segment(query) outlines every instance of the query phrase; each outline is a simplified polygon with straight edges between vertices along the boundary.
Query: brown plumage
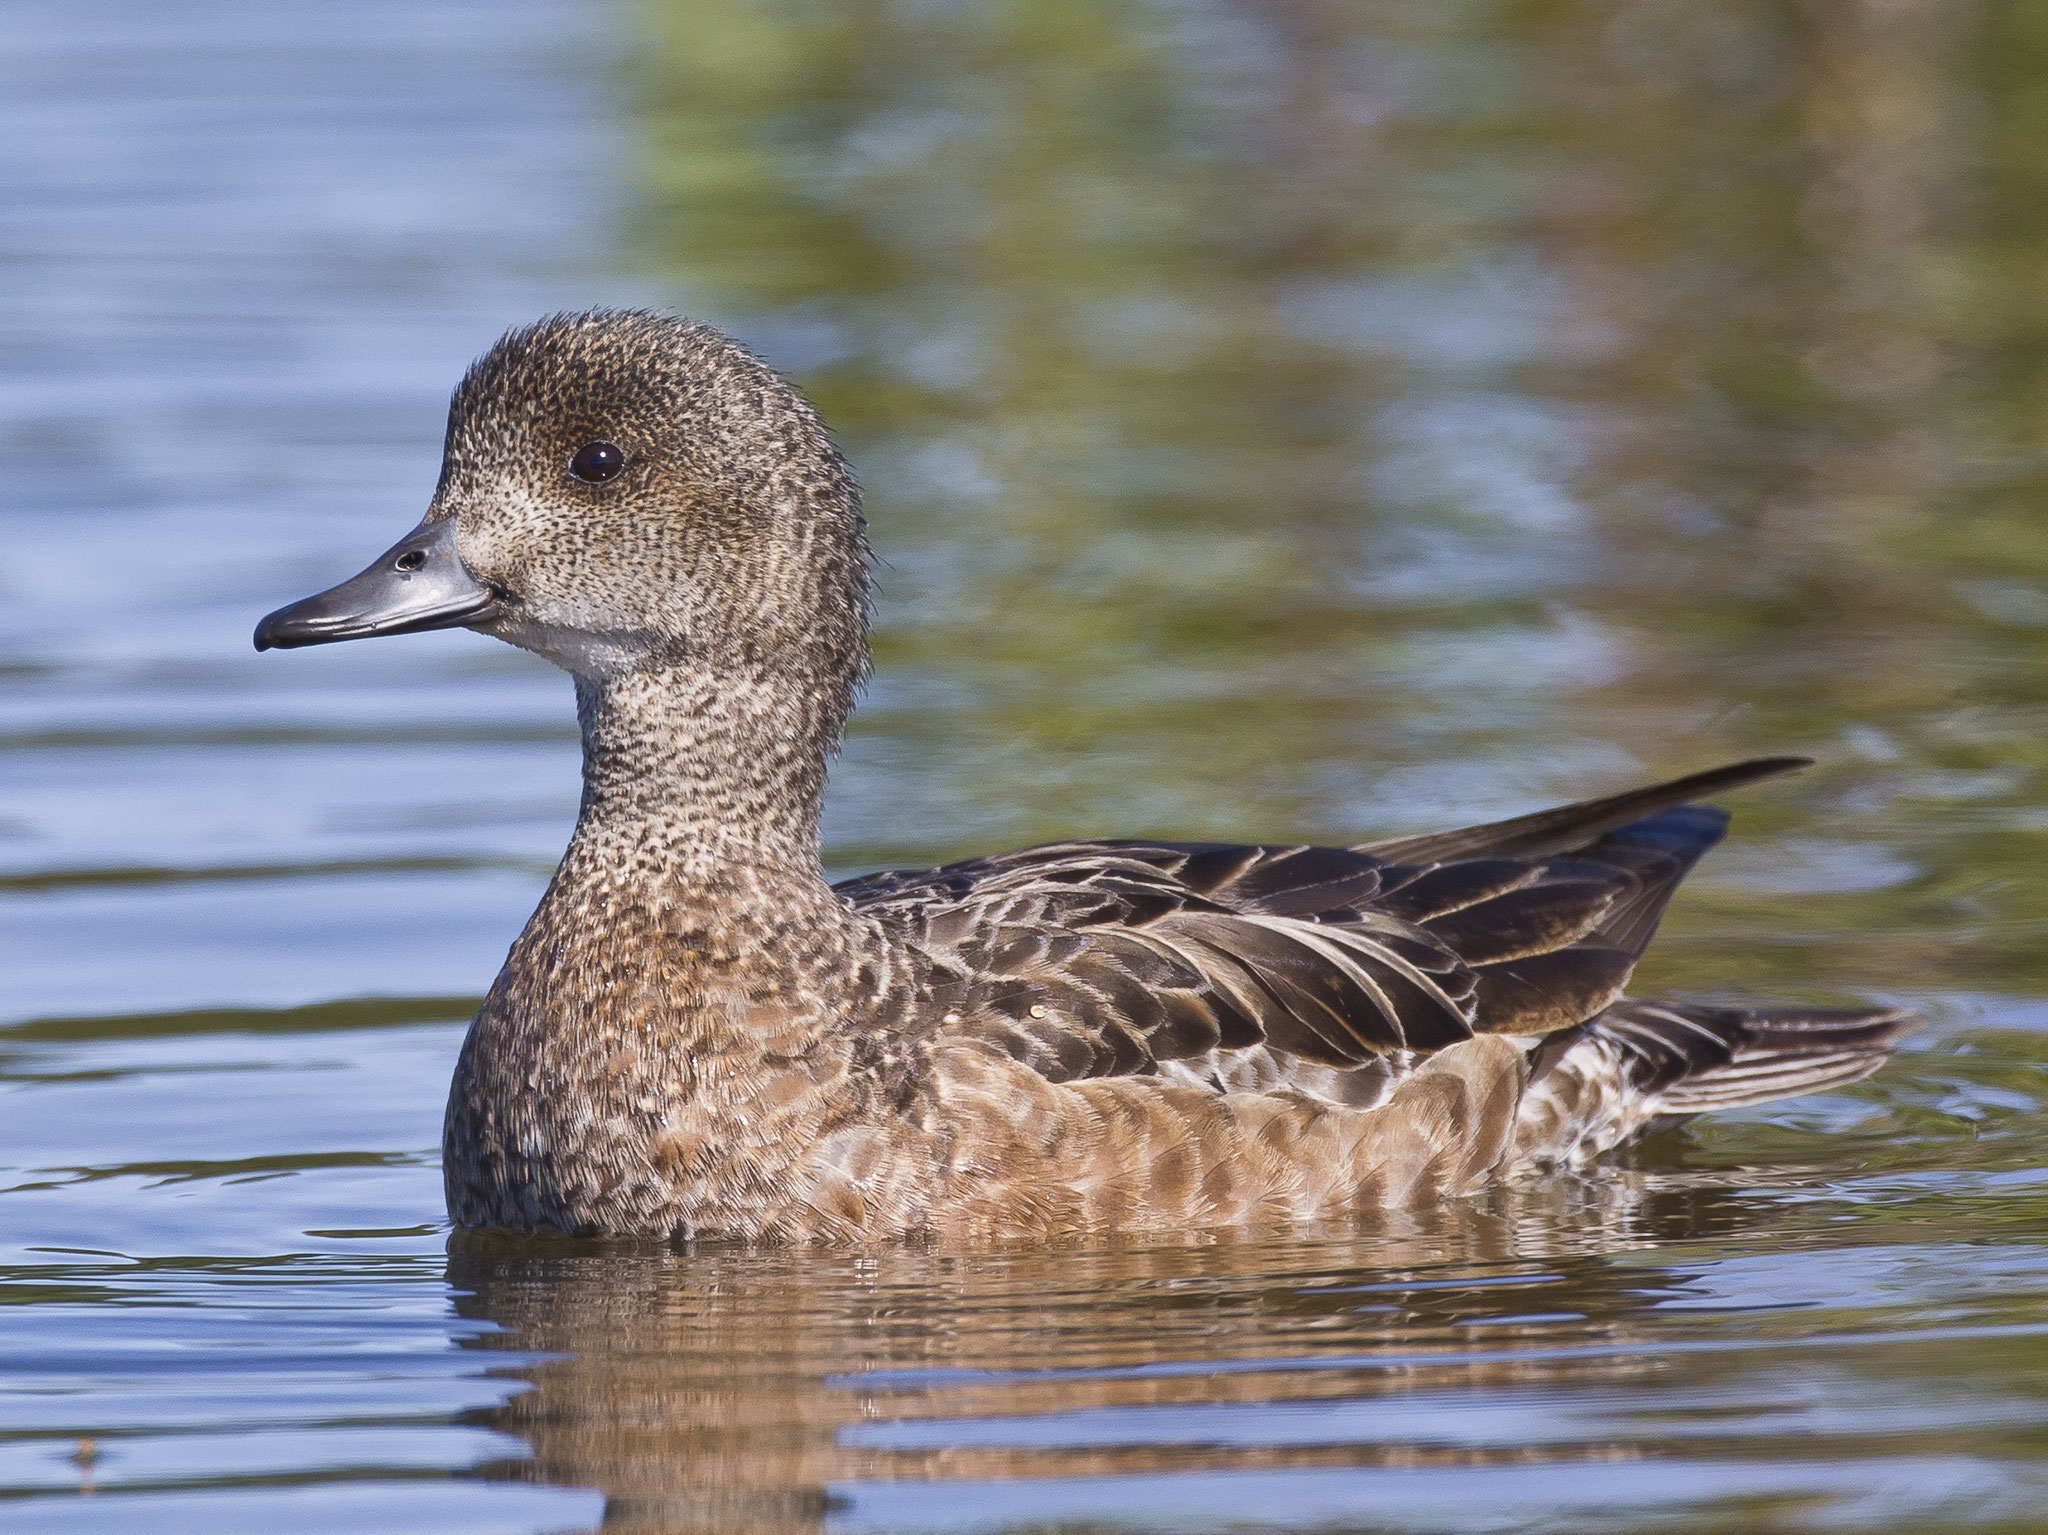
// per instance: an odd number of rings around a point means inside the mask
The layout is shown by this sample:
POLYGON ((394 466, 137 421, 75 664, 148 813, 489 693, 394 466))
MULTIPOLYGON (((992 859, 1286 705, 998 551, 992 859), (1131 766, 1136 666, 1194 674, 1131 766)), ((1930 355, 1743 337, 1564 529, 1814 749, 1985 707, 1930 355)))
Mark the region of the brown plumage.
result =
POLYGON ((1721 833, 1726 817, 1691 800, 1801 765, 1773 758, 1487 827, 1345 849, 1087 841, 827 885, 816 831, 824 774, 866 665, 866 544, 854 482, 807 403, 766 366, 716 330, 643 313, 561 315, 501 340, 455 392, 442 478, 423 526, 354 581, 266 618, 257 643, 289 645, 461 623, 543 654, 574 673, 584 744, 584 798, 573 842, 471 1028, 454 1076, 444 1136, 448 1208, 461 1225, 575 1232, 835 1240, 929 1232, 965 1237, 1236 1224, 1428 1202, 1611 1149, 1657 1116, 1750 1103, 1857 1079, 1879 1065, 1905 1021, 1892 1012, 1744 1011, 1623 1000, 1622 990, 1679 879, 1721 833))

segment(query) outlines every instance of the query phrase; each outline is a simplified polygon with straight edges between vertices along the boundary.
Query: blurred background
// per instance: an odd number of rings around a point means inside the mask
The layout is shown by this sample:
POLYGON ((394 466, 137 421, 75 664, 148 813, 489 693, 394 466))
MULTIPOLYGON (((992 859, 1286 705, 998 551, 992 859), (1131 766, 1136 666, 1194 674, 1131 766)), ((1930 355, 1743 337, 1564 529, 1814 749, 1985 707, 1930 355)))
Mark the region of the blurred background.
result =
MULTIPOLYGON (((554 864, 577 802, 569 683, 534 659, 465 633, 256 657, 248 633, 262 612, 352 572, 414 522, 434 483, 448 388, 502 329, 556 308, 647 303, 727 326, 813 395, 862 474, 879 555, 878 672, 833 781, 827 851, 842 874, 1084 834, 1344 841, 1490 817, 1761 752, 1811 753, 1815 772, 1741 795, 1735 838, 1686 887, 1642 982, 1693 996, 1903 1000, 1932 1020, 1912 1059, 1866 1087, 1701 1129, 1592 1227, 1572 1212, 1420 1237, 1402 1262, 1454 1265, 1491 1320, 1515 1320, 1527 1264, 1575 1253, 1566 1291, 1602 1294, 1616 1251, 1729 1238, 1671 1283, 1695 1299, 1719 1263, 1781 1263, 1724 1310, 1827 1303, 1817 1330, 1963 1328, 1908 1416, 1763 1476, 1738 1448, 1673 1519, 1741 1500, 1745 1530, 1862 1519, 1874 1477, 1916 1528, 1988 1528, 2040 1506, 2038 1429, 1994 1442, 1980 1424, 2048 1422, 2039 1130, 2048 919, 2048 5, 1967 0, 834 0, 369 0, 16 3, 0 42, 0 1272, 1 1528, 175 1527, 560 1528, 599 1517, 592 1457, 531 1461, 519 1328, 589 1362, 647 1320, 666 1284, 726 1294, 698 1268, 561 1270, 520 1252, 450 1277, 436 1170, 439 1106, 462 1025, 554 864), (1867 1255, 1856 1281, 1797 1256, 1812 1246, 1867 1255), (1942 1417, 1962 1381, 1979 1430, 1942 1417)), ((1146 1489, 1052 1507, 995 1496, 863 1505, 858 1487, 948 1474, 856 1454, 832 1409, 809 1461, 718 1473, 797 1497, 738 1505, 732 1526, 957 1527, 1134 1516, 1146 1489)), ((1391 1260, 1347 1234, 1324 1247, 1147 1263, 1070 1287, 1077 1319, 1124 1295, 1138 1338, 1162 1289, 1213 1286, 1231 1348, 1263 1358, 1267 1297, 1391 1260)), ((799 1420, 860 1368, 872 1274, 844 1265, 775 1277, 749 1328, 835 1296, 766 1422, 799 1420)), ((1180 1513, 1371 1528, 1345 1494, 1282 1481, 1180 1513)), ((1398 1528, 1536 1528, 1507 1483, 1422 1508, 1398 1528)), ((1908 1370, 1887 1341, 1832 1388, 1799 1371, 1755 1398, 1849 1401, 1908 1370)), ((960 1272, 900 1272, 891 1315, 945 1317, 959 1362, 960 1272)), ((1670 1466, 1671 1444, 1596 1419, 1570 1455, 1670 1466)), ((1314 1443, 1325 1461, 1404 1428, 1378 1420, 1314 1443)), ((1478 1384, 1497 1445, 1520 1450, 1526 1422, 1478 1384)), ((568 1401, 616 1401, 624 1388, 595 1364, 568 1401)), ((714 1327, 716 1364, 747 1378, 745 1339, 714 1327)), ((1590 1529, 1561 1482, 1541 1508, 1590 1529)))

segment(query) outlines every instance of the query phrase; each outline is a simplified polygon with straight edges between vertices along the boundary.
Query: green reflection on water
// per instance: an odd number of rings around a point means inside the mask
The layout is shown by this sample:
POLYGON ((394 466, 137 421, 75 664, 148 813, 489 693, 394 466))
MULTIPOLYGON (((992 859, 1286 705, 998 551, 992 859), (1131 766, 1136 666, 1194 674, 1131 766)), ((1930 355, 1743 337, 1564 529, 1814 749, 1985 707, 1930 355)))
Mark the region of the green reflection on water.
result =
POLYGON ((813 392, 863 468, 883 557, 879 686, 861 718, 833 828, 844 863, 916 860, 1081 832, 1336 839, 1505 810, 1758 750, 1809 749, 1825 762, 1810 780, 1745 795, 1739 845, 1699 879, 1647 981, 1698 989, 1909 992, 1956 984, 2038 993, 2048 554, 2042 516, 2048 163, 2039 154, 2048 12, 2042 5, 1296 4, 643 4, 633 167, 639 256, 687 308, 737 326, 813 392))

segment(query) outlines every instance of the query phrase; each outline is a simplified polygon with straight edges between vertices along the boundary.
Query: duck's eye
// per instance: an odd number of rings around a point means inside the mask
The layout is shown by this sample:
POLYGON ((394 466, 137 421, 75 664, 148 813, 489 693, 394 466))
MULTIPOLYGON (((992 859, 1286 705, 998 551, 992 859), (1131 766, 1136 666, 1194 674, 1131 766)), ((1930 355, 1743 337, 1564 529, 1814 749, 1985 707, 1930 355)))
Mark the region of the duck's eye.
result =
POLYGON ((576 451, 569 464, 569 472, 577 479, 591 483, 599 483, 613 478, 624 468, 626 460, 623 451, 611 442, 595 441, 584 445, 576 451))

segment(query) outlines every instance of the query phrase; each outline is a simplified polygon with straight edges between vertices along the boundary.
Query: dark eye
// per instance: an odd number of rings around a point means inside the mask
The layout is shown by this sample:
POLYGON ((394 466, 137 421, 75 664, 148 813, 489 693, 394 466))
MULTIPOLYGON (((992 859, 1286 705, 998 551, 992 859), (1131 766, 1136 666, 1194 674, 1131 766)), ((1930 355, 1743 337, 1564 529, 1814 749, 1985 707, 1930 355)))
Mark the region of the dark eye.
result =
POLYGON ((626 460, 622 450, 610 442, 598 441, 585 444, 573 455, 569 467, 570 473, 577 479, 591 483, 599 483, 613 478, 624 468, 626 460))

